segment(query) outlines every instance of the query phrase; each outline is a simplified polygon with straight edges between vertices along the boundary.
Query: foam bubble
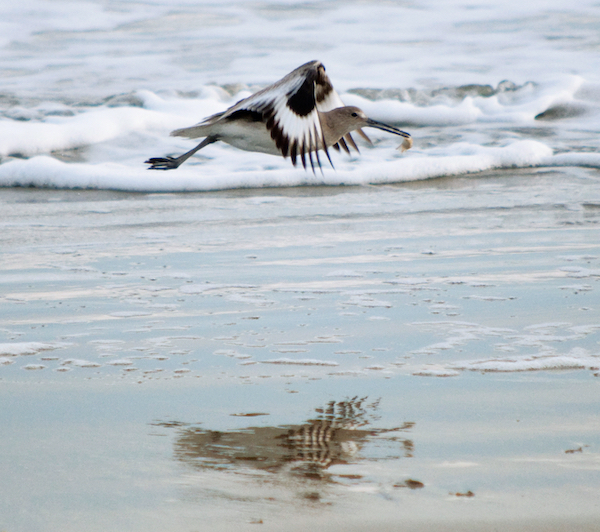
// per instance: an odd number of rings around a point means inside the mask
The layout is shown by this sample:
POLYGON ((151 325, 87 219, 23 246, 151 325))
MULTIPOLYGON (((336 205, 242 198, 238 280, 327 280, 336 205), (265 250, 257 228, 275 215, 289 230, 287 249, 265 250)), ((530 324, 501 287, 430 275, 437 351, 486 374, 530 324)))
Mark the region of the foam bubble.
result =
POLYGON ((261 360, 260 363, 265 364, 290 365, 313 366, 338 366, 339 364, 333 361, 327 361, 315 359, 300 359, 278 358, 280 359, 261 360))
POLYGON ((107 361, 106 363, 107 365, 118 366, 131 366, 133 363, 133 361, 128 359, 114 359, 116 360, 107 361))
POLYGON ((66 359, 61 362, 61 366, 68 366, 84 368, 96 368, 101 367, 101 364, 92 361, 81 359, 66 359))
POLYGON ((41 370, 46 368, 46 366, 41 364, 27 364, 22 367, 22 369, 27 370, 41 370))
POLYGON ((600 366, 600 354, 596 355, 591 355, 579 348, 575 348, 567 354, 549 354, 525 355, 512 357, 483 359, 465 362, 457 362, 449 365, 450 367, 458 370, 466 370, 488 372, 514 372, 531 371, 569 369, 584 369, 597 370, 600 366))
POLYGON ((34 355, 44 351, 58 349, 67 347, 73 344, 68 343, 59 342, 17 342, 13 343, 0 343, 0 355, 13 356, 34 355))

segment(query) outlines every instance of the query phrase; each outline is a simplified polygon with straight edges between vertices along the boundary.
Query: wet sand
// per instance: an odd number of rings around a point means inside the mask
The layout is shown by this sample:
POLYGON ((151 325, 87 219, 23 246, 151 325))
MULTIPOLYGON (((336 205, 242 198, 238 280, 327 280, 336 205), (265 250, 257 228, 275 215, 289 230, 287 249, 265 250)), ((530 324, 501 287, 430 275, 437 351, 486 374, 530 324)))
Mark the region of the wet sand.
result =
POLYGON ((600 208, 582 182, 597 178, 592 170, 569 169, 564 172, 523 171, 384 187, 249 190, 204 194, 132 194, 101 191, 2 190, 0 323, 1 463, 0 531, 130 530, 408 530, 596 530, 600 520, 599 307, 600 208))

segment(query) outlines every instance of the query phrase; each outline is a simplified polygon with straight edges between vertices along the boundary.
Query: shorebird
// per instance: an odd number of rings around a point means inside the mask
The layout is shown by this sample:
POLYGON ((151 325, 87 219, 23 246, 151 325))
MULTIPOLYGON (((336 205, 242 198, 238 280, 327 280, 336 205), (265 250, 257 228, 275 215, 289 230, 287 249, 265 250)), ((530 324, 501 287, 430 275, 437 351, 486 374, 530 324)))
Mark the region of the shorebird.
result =
POLYGON ((392 126, 368 118, 362 110, 353 106, 345 106, 333 87, 322 63, 318 61, 311 61, 294 70, 279 81, 238 102, 227 110, 208 117, 197 125, 173 131, 170 135, 191 138, 205 137, 196 147, 178 157, 152 158, 144 162, 151 165, 148 169, 167 170, 177 168, 199 150, 212 143, 221 141, 243 150, 289 157, 295 167, 299 157, 303 167, 307 168, 307 155, 311 168, 315 172, 315 164, 320 168, 319 150, 324 151, 332 167, 332 161, 327 148, 342 149, 350 154, 350 148, 360 151, 350 133, 355 131, 371 144, 369 137, 362 131, 362 127, 372 127, 403 137, 402 152, 412 146, 411 135, 392 126), (316 163, 312 160, 315 153, 316 163))

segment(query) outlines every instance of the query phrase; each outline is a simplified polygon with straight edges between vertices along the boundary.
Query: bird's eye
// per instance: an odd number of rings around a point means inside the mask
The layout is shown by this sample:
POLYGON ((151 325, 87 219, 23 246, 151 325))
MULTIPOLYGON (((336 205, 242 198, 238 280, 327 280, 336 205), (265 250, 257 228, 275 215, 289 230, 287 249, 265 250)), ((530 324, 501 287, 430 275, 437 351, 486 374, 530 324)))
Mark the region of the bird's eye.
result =
POLYGON ((358 117, 358 114, 355 112, 354 112, 350 115, 353 117, 358 117))

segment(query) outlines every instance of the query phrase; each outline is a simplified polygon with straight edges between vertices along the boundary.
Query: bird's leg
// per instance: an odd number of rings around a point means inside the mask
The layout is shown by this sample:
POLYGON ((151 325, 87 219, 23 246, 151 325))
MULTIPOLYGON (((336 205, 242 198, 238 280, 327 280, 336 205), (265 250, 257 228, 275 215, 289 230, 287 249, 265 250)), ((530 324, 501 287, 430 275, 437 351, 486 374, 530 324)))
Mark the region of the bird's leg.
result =
POLYGON ((177 168, 184 162, 198 151, 204 147, 219 140, 219 137, 213 135, 205 138, 204 140, 191 150, 176 158, 168 156, 164 158, 151 158, 144 162, 151 165, 148 169, 167 170, 177 168))

